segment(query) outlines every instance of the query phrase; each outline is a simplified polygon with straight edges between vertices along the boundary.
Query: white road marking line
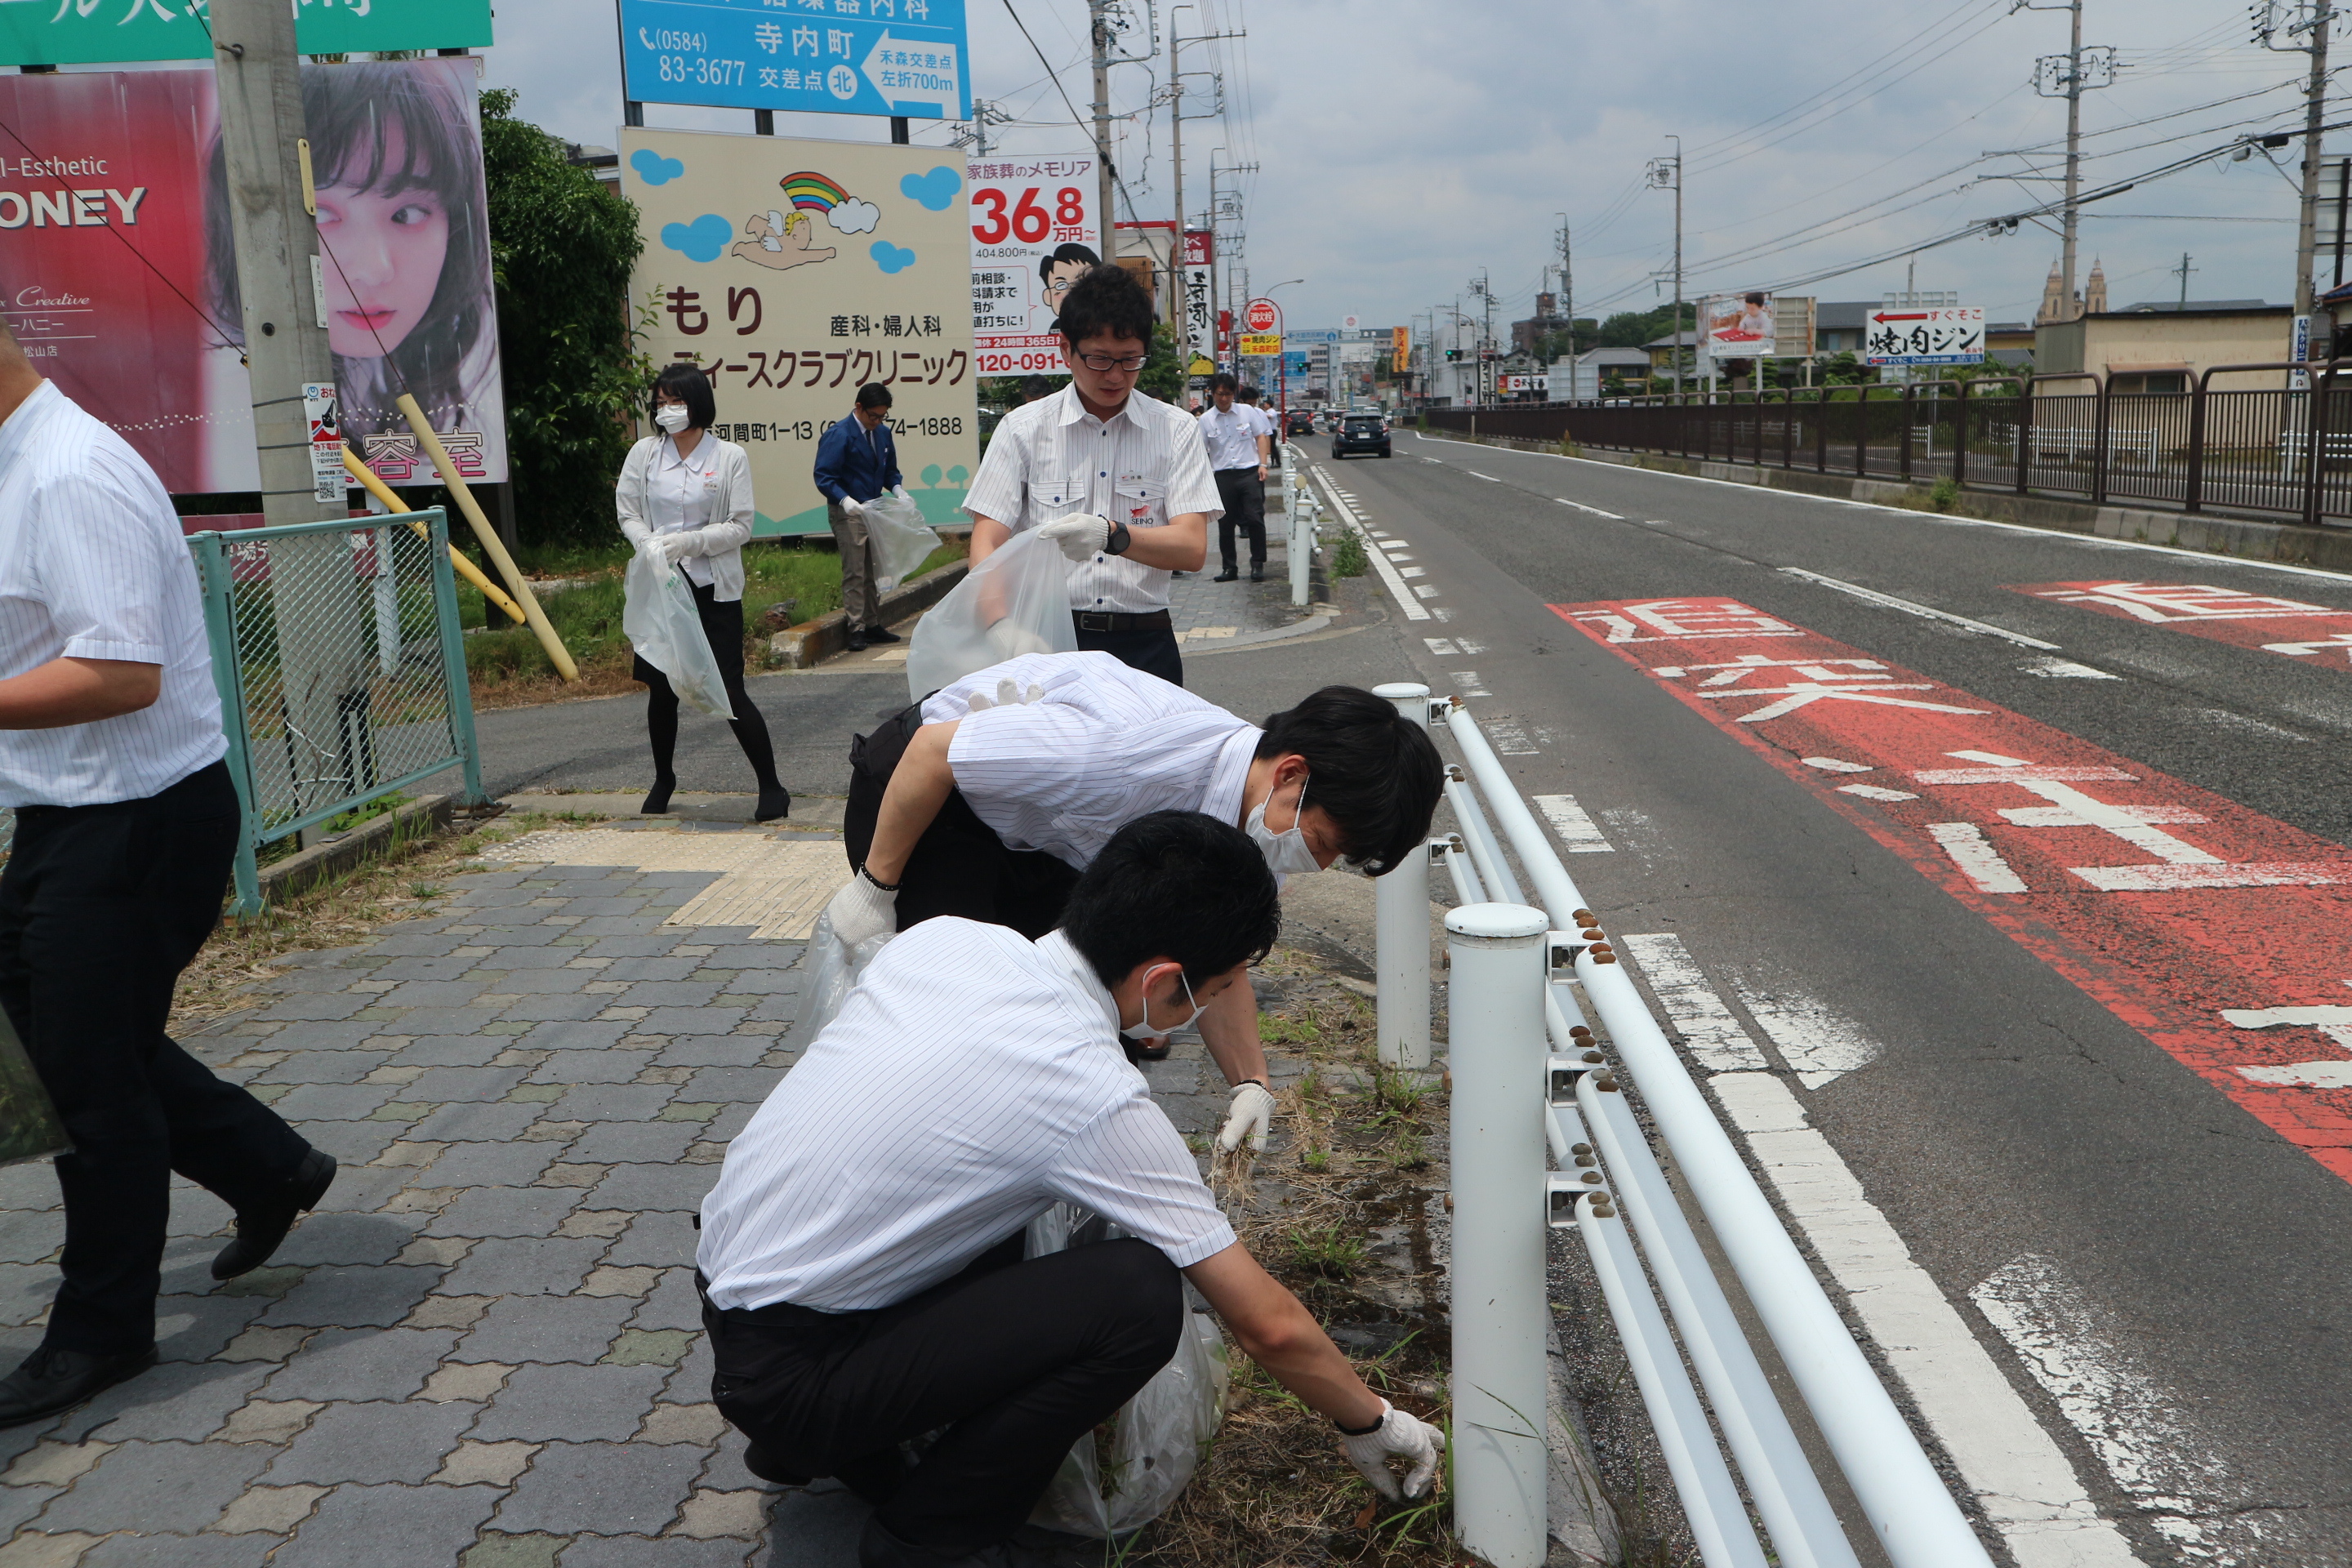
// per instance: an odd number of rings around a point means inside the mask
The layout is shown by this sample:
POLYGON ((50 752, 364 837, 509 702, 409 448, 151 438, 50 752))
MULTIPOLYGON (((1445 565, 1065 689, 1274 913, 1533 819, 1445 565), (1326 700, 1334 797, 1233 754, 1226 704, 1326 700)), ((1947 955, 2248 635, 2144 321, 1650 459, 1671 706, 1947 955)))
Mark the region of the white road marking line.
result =
POLYGON ((1451 656, 1462 651, 1453 640, 1442 637, 1428 637, 1423 639, 1426 647, 1433 655, 1441 656, 1451 656))
POLYGON ((1563 498, 1554 497, 1555 501, 1579 510, 1605 519, 1622 521, 1622 515, 1563 498))
POLYGON ((1898 802, 1920 798, 1915 793, 1900 791, 1865 784, 1853 784, 1836 787, 1838 792, 1880 802, 1898 802))
POLYGON ((1708 1082, 1759 1165, 1950 1458, 2021 1568, 2129 1568, 2140 1563, 2116 1525, 2102 1519, 2065 1455, 2041 1426, 1930 1275, 1924 1269, 1824 1136, 1808 1125, 1802 1106, 1785 1083, 1766 1072, 1717 1074, 1708 1082))
POLYGON ((1527 735, 1523 727, 1515 720, 1499 717, 1479 721, 1480 725, 1488 736, 1498 754, 1515 756, 1539 755, 1539 750, 1527 735))
POLYGON ((1433 617, 1442 623, 1449 623, 1454 617, 1454 609, 1447 607, 1431 605, 1428 612, 1433 617))
POLYGON ((1475 670, 1455 670, 1447 672, 1449 679, 1456 683, 1457 689, 1454 695, 1463 698, 1474 698, 1491 697, 1494 693, 1484 689, 1479 673, 1475 670))
POLYGON ((2054 653, 2062 651, 2059 646, 1993 625, 1872 590, 1859 585, 1800 568, 1784 566, 1780 572, 1881 605, 1915 616, 1953 625, 1976 633, 1996 637, 2021 646, 2054 653))
POLYGON ((1438 596, 1440 590, 1436 585, 1421 584, 1413 585, 1412 591, 1416 596, 1422 599, 1427 599, 1438 596))
POLYGON ((1806 1089, 1814 1089, 1872 1063, 1882 1055, 1881 1047, 1854 1024, 1803 992, 1783 989, 1767 992, 1739 982, 1735 986, 1741 1002, 1806 1089))
POLYGON ((1503 482, 1493 476, 1474 470, 1464 470, 1472 477, 1477 478, 1487 482, 1503 482))
POLYGON ((1571 795, 1533 795, 1533 803, 1550 826, 1567 851, 1572 853, 1613 852, 1614 847, 1609 843, 1591 816, 1571 795))
POLYGON ((2021 667, 2024 673, 2039 677, 2057 679, 2118 679, 2122 677, 2084 664, 2053 657, 2050 657, 2032 661, 2021 667))
POLYGON ((1408 565, 1399 568, 1398 574, 1401 578, 1407 579, 1418 578, 1425 575, 1425 569, 1417 565, 1408 565))
POLYGON ((2324 1060, 2267 1067, 2239 1067, 2236 1070, 2252 1081, 2284 1087, 2352 1088, 2352 1060, 2324 1060))
POLYGON ((1962 822, 1927 824, 1927 833, 1941 846, 1958 869, 1982 892, 2021 893, 2029 889, 1976 824, 1962 822))
POLYGON ((1410 548, 1410 542, 1391 537, 1383 538, 1381 547, 1386 550, 1393 551, 1410 548))
MULTIPOLYGON (((2032 765, 2026 761, 1979 750, 1959 750, 1946 752, 1945 755, 1963 760, 1975 761, 2000 767, 2024 767, 2032 765)), ((2105 773, 2099 776, 2122 776, 2105 773)))
POLYGON ((1873 766, 1826 757, 1808 757, 1801 759, 1806 764, 1821 770, 1843 773, 1861 773, 1875 771, 1873 766))
POLYGON ((1466 655, 1476 655, 1484 653, 1487 648, 1487 645, 1475 641, 1465 637, 1458 637, 1455 640, 1462 652, 1466 655))
MULTIPOLYGON (((1430 612, 1415 602, 1384 550, 1374 548, 1365 552, 1407 621, 1424 621, 1430 618, 1430 612)), ((1310 466, 1309 472, 1323 487, 1344 525, 1360 535, 1370 538, 1370 531, 1352 509, 1339 495, 1335 485, 1320 468, 1310 466)))
POLYGON ((1708 984, 1676 933, 1632 934, 1618 939, 1618 945, 1630 952, 1696 1063, 1709 1072, 1763 1072, 1768 1065, 1762 1052, 1708 984))

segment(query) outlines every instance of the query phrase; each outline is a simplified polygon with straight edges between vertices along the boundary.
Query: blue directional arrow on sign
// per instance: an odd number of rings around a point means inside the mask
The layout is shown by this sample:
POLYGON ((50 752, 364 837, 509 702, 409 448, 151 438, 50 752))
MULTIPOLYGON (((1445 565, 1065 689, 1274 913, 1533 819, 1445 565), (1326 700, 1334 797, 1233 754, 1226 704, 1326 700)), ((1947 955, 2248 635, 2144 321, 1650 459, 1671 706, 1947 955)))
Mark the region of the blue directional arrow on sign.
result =
POLYGON ((971 117, 965 0, 621 0, 625 96, 636 101, 932 119, 971 117))

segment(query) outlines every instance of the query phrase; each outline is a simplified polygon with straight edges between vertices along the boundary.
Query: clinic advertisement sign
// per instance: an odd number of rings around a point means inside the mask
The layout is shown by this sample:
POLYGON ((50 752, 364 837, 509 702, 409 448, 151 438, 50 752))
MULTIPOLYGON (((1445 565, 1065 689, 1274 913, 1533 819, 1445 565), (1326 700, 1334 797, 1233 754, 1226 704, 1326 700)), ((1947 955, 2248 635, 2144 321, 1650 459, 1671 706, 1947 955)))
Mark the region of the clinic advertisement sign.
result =
POLYGON ((906 485, 931 523, 954 522, 978 459, 965 168, 961 154, 935 148, 629 129, 622 130, 622 192, 636 205, 644 247, 632 277, 633 311, 653 362, 691 361, 711 377, 718 409, 717 434, 745 447, 755 484, 758 535, 823 533, 829 525, 812 475, 819 437, 850 412, 861 384, 887 384, 894 396, 891 423, 906 485))
POLYGON ((1093 154, 1002 157, 972 163, 968 167, 972 331, 976 374, 1067 374, 1055 322, 1066 289, 1103 258, 1097 202, 1100 179, 1093 154))
MULTIPOLYGON (((214 50, 205 0, 0 0, 0 65, 103 63, 210 58, 214 50)), ((300 0, 296 12, 297 48, 305 55, 488 47, 493 41, 490 0, 300 0)))
POLYGON ((971 118, 964 0, 619 0, 625 97, 646 102, 930 119, 971 118))
MULTIPOLYGON (((240 359, 244 318, 226 239, 229 225, 212 69, 0 76, 0 118, 39 153, 0 146, 0 309, 37 366, 80 405, 123 435, 173 494, 237 492, 259 488, 249 381, 240 359)), ((302 67, 301 83, 318 185, 320 237, 345 264, 320 266, 341 432, 357 442, 374 470, 393 485, 437 482, 394 400, 403 385, 413 391, 466 479, 506 479, 504 418, 473 59, 426 60, 302 67)))

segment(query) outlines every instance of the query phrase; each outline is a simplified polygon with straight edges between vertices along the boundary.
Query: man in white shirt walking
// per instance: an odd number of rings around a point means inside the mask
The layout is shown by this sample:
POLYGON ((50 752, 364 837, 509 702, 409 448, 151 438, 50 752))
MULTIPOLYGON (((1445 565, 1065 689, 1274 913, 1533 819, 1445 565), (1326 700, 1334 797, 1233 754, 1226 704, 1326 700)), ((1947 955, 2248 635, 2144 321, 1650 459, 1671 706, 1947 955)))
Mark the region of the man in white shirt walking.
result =
POLYGON ((0 803, 17 811, 15 842, 0 882, 0 1005, 26 1046, 74 1147, 55 1161, 67 1214, 61 1283, 38 1349, 0 1384, 0 1426, 22 1424, 66 1408, 155 1363, 154 1313, 173 1173, 208 1188, 236 1210, 237 1235, 213 1261, 213 1277, 226 1279, 264 1263, 298 1215, 322 1197, 337 1167, 246 1089, 221 1080, 164 1035, 176 979, 218 921, 241 825, 208 652, 196 574, 168 498, 152 471, 122 439, 41 378, 0 321, 0 803))
POLYGON ((1171 572, 1199 570, 1205 559, 1207 519, 1223 508, 1196 421, 1180 409, 1135 391, 1155 325, 1151 297, 1124 268, 1107 265, 1094 268, 1067 290, 1057 322, 1073 383, 1066 390, 1009 412, 993 434, 963 507, 975 519, 970 554, 975 566, 1016 533, 1033 529, 1055 542, 1070 563, 1067 587, 1079 647, 1107 653, 1180 686, 1183 670, 1167 599, 1171 572))
POLYGON ((1201 1181, 1194 1158, 1118 1047, 1118 1030, 1178 1028, 1270 948, 1280 924, 1276 885, 1257 849, 1236 827, 1193 812, 1145 816, 1114 835, 1073 890, 1062 928, 1034 943, 999 925, 937 919, 885 947, 835 1017, 730 1146, 718 1184, 703 1204, 698 1264, 715 1365, 711 1397, 751 1442, 746 1464, 780 1482, 833 1475, 878 1506, 860 1542, 860 1568, 1005 1568, 1032 1560, 1007 1545, 1075 1441, 1122 1405, 1174 1352, 1185 1312, 1180 1273, 1190 1279, 1249 1356, 1338 1428, 1351 1463, 1386 1496, 1426 1491, 1441 1455, 1443 1433, 1371 1393, 1303 1306, 1249 1256, 1201 1181), (1080 1205, 1121 1226, 1129 1237, 1022 1260, 1023 1228, 1056 1201, 1080 1205), (898 1445, 930 1432, 940 1437, 910 1468, 898 1445), (1409 1467, 1402 1489, 1390 1461, 1409 1467))
POLYGON ((1238 381, 1230 372, 1219 372, 1211 381, 1213 407, 1200 416, 1200 424, 1223 510, 1218 523, 1222 570, 1214 581, 1228 582, 1237 579, 1236 527, 1246 536, 1250 549, 1251 581, 1263 581, 1265 559, 1265 485, 1271 446, 1271 427, 1254 408, 1237 403, 1238 381))

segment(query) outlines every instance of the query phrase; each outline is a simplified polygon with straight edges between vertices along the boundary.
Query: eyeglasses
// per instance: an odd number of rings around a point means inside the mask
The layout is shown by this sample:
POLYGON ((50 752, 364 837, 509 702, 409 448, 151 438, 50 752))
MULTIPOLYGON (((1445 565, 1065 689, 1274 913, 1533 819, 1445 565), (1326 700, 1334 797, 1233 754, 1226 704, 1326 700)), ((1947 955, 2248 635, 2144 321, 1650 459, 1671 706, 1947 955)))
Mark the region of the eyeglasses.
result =
POLYGON ((1147 362, 1147 355, 1122 357, 1086 353, 1081 353, 1076 356, 1087 368, 1099 373, 1116 371, 1130 373, 1139 372, 1147 362))

